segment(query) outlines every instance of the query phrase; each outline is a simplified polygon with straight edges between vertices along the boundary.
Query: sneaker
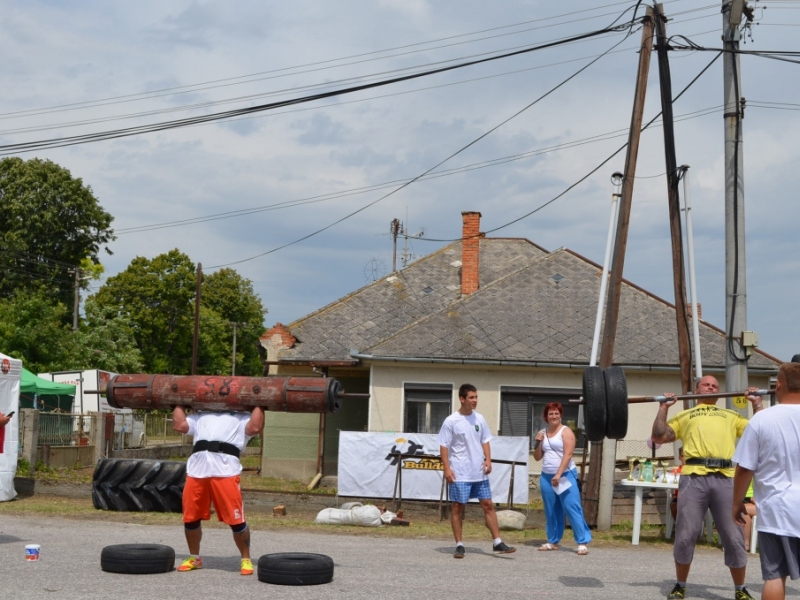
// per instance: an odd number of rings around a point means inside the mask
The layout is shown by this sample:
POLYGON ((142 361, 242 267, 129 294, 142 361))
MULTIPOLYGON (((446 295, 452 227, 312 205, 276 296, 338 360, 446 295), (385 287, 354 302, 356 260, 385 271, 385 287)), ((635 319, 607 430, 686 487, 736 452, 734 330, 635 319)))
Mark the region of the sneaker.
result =
POLYGON ((182 563, 176 570, 180 572, 185 572, 202 568, 202 559, 199 557, 191 557, 185 559, 182 563))
POLYGON ((253 574, 253 565, 251 559, 247 558, 241 558, 241 568, 240 573, 244 576, 253 574))
POLYGON ((685 598, 686 592, 686 587, 679 585, 677 582, 667 597, 670 600, 676 599, 681 600, 685 598))
POLYGON ((744 587, 740 590, 735 590, 735 600, 755 600, 744 587))
POLYGON ((464 558, 465 554, 465 547, 461 544, 457 545, 453 554, 453 558, 459 559, 464 558))
POLYGON ((493 546, 493 552, 497 554, 503 554, 514 553, 516 550, 516 548, 507 545, 502 541, 493 546))

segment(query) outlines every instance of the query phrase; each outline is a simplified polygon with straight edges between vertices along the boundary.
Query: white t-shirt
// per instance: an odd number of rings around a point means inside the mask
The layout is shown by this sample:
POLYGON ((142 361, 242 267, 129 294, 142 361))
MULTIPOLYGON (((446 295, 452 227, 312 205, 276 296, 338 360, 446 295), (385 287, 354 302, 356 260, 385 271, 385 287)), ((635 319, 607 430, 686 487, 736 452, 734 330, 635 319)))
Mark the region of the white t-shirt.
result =
MULTIPOLYGON (((245 428, 250 419, 250 414, 245 412, 224 413, 216 412, 198 412, 186 416, 189 427, 189 435, 193 436, 194 443, 202 440, 224 442, 235 445, 242 453, 252 436, 245 436, 245 428)), ((238 457, 218 452, 200 451, 192 454, 187 461, 187 475, 196 478, 219 477, 226 477, 239 475, 242 470, 241 462, 238 457)))
POLYGON ((484 455, 482 444, 489 442, 492 438, 487 424, 483 416, 474 411, 469 415, 463 415, 459 412, 455 412, 445 419, 437 438, 438 444, 447 448, 450 466, 457 482, 474 482, 481 481, 487 478, 483 469, 484 455))
MULTIPOLYGON (((545 429, 545 436, 541 443, 543 454, 542 473, 553 474, 557 473, 564 455, 564 450, 563 431, 567 426, 563 425, 552 438, 548 437, 545 429)), ((566 470, 571 470, 575 468, 574 460, 571 459, 566 470)))
POLYGON ((784 536, 800 538, 800 404, 779 404, 754 414, 744 431, 732 460, 746 469, 754 471, 754 497, 758 514, 758 531, 784 536))

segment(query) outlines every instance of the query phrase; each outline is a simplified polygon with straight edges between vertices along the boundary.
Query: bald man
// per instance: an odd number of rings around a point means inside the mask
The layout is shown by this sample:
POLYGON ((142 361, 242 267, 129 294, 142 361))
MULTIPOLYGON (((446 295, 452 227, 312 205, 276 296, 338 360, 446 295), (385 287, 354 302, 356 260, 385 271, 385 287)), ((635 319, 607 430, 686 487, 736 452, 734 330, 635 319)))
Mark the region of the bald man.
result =
MULTIPOLYGON (((719 384, 714 376, 703 376, 697 384, 695 394, 709 394, 709 398, 699 398, 695 407, 682 411, 667 421, 668 409, 677 402, 673 394, 665 394, 669 399, 660 404, 652 429, 653 442, 666 443, 681 440, 685 458, 679 485, 679 498, 677 510, 675 540, 673 552, 677 582, 667 597, 673 600, 686 598, 686 585, 693 558, 696 541, 701 532, 705 513, 710 509, 723 544, 725 564, 730 570, 735 587, 734 600, 753 600, 744 586, 747 560, 743 531, 730 516, 733 499, 733 477, 735 472, 732 461, 737 438, 741 437, 748 421, 736 411, 717 407, 719 384)), ((761 397, 748 395, 754 414, 762 409, 761 397)), ((757 388, 748 388, 748 394, 753 394, 757 388)))

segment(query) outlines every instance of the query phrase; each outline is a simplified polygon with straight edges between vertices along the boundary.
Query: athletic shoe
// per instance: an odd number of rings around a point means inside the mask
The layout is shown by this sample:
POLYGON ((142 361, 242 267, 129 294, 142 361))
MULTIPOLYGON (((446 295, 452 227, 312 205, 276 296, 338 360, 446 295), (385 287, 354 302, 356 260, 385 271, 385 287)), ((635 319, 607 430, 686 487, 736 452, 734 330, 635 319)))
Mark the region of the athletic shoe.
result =
POLYGON ((735 590, 735 600, 755 600, 744 587, 740 590, 735 590))
POLYGON ((191 557, 185 559, 182 563, 176 570, 180 572, 185 572, 202 568, 202 559, 199 557, 191 557))
POLYGON ((667 595, 668 600, 675 600, 673 599, 681 600, 685 598, 686 592, 686 587, 679 585, 677 582, 668 596, 667 595))
POLYGON ((464 558, 465 554, 465 548, 463 545, 459 544, 460 545, 457 545, 453 554, 453 558, 459 559, 464 558))
POLYGON ((253 574, 253 565, 251 559, 247 558, 241 558, 241 569, 240 573, 244 576, 253 574))
POLYGON ((503 554, 514 553, 516 550, 516 548, 506 545, 503 541, 493 546, 493 552, 497 554, 503 554))

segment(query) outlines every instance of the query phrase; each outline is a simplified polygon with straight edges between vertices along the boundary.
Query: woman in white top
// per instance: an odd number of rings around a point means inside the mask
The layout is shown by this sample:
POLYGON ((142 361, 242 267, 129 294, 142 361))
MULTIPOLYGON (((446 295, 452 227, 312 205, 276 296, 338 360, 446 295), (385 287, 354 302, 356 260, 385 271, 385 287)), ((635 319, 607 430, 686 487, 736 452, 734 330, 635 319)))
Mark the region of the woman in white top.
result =
POLYGON ((577 555, 588 555, 587 545, 591 540, 591 532, 584 518, 578 486, 578 474, 573 458, 576 441, 575 436, 571 430, 561 422, 563 409, 559 402, 551 402, 544 407, 543 415, 549 426, 537 433, 534 445, 534 460, 543 460, 540 487, 545 510, 547 542, 539 547, 540 551, 557 550, 565 529, 565 514, 569 518, 575 541, 578 545, 577 555))

